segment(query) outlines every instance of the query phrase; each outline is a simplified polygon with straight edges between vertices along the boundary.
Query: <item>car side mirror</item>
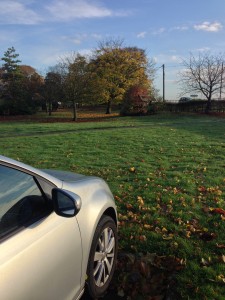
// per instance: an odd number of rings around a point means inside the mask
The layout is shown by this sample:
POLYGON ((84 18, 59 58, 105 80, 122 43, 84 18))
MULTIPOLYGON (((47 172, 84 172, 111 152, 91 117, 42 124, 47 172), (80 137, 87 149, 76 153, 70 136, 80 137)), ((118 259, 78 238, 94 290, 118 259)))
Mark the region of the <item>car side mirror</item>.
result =
POLYGON ((53 202, 54 210, 59 216, 66 217, 74 217, 79 211, 81 207, 81 198, 76 194, 69 191, 57 188, 53 188, 52 191, 52 198, 53 202))

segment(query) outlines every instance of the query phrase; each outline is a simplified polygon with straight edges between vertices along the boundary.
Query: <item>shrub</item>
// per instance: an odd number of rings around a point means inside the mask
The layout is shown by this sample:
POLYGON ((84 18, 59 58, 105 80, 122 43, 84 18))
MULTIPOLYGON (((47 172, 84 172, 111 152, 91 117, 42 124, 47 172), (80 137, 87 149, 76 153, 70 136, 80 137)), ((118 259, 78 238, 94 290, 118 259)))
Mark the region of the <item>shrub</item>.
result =
POLYGON ((129 115, 143 115, 147 114, 149 102, 151 101, 151 97, 149 95, 148 89, 144 87, 138 86, 134 86, 129 89, 125 95, 122 105, 121 109, 120 114, 124 116, 129 115))

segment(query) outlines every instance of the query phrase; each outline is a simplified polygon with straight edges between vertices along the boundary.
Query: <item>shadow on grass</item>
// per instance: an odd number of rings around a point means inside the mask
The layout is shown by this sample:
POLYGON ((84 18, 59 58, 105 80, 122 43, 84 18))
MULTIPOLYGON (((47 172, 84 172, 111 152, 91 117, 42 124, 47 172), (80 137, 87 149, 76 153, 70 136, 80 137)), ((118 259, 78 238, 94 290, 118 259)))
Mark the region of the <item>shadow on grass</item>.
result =
MULTIPOLYGON (((175 290, 176 282, 175 277, 176 273, 185 267, 185 261, 172 256, 159 256, 154 253, 147 253, 146 255, 140 254, 123 253, 118 254, 117 267, 113 279, 109 287, 106 295, 102 299, 108 300, 137 299, 160 300, 171 299, 176 300, 180 299, 180 296, 176 294, 175 290)), ((81 300, 87 300, 91 299, 86 291, 81 300)))

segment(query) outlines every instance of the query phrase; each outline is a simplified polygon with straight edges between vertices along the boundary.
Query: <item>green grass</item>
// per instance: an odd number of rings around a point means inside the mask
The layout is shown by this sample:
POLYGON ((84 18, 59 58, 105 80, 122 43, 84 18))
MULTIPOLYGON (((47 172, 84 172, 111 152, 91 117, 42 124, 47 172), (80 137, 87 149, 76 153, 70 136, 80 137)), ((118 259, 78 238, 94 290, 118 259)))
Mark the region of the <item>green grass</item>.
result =
POLYGON ((131 252, 148 252, 167 256, 172 255, 184 260, 187 266, 177 274, 177 287, 182 299, 213 299, 220 300, 225 299, 225 231, 225 217, 212 211, 216 208, 225 209, 224 197, 225 193, 225 120, 213 117, 202 116, 172 115, 158 115, 149 117, 117 118, 106 122, 76 123, 34 123, 30 122, 0 123, 0 153, 39 168, 49 168, 69 170, 74 172, 100 176, 107 180, 115 196, 118 208, 119 222, 120 250, 131 252))

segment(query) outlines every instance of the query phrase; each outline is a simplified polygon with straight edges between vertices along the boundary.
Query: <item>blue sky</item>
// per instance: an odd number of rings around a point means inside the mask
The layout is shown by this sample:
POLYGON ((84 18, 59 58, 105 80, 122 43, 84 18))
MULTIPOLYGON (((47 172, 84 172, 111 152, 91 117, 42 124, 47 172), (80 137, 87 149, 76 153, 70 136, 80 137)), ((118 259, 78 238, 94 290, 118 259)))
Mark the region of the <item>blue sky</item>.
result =
POLYGON ((175 99, 179 98, 178 78, 177 73, 181 67, 180 63, 182 59, 187 59, 191 51, 195 55, 200 52, 209 51, 213 54, 224 53, 225 45, 225 0, 0 0, 0 58, 9 47, 14 46, 23 64, 30 65, 42 73, 58 62, 60 58, 75 52, 87 54, 97 47, 99 41, 111 38, 123 38, 125 46, 135 46, 145 49, 149 58, 155 59, 157 69, 155 84, 162 95, 162 64, 165 64, 166 86, 166 99, 175 99))

